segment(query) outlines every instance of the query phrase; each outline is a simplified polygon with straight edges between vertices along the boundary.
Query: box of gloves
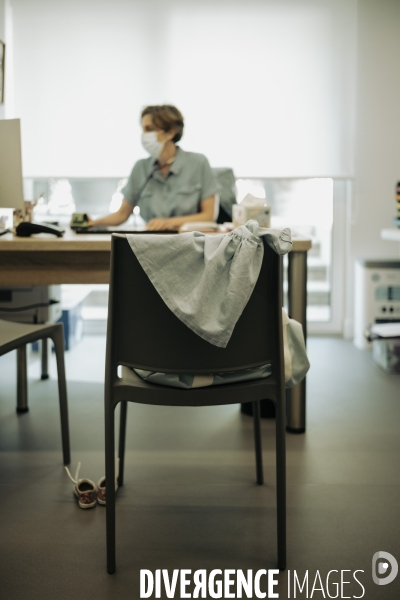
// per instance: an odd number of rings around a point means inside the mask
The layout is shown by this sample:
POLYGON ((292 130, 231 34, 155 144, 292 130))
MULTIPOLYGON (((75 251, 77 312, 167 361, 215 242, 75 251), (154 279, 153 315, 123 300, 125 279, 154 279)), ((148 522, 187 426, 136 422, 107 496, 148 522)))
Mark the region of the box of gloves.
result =
POLYGON ((235 204, 232 208, 233 212, 232 213, 233 223, 235 228, 244 224, 251 220, 256 220, 261 228, 270 228, 271 207, 267 205, 265 199, 256 197, 249 193, 245 197, 240 204, 235 204))

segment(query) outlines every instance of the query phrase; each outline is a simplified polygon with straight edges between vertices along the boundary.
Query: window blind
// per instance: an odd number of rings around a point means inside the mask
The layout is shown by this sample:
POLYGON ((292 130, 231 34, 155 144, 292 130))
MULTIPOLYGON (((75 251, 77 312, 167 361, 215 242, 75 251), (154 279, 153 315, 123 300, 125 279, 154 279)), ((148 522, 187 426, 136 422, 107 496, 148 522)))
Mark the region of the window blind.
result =
POLYGON ((139 112, 145 104, 170 102, 177 105, 184 114, 186 125, 181 145, 184 149, 204 153, 213 166, 231 166, 240 177, 307 177, 312 176, 351 177, 353 173, 353 129, 355 92, 356 0, 212 0, 170 0, 167 4, 156 0, 106 1, 13 0, 14 60, 14 115, 22 119, 24 173, 28 176, 119 176, 127 174, 135 161, 146 155, 140 146, 139 112))

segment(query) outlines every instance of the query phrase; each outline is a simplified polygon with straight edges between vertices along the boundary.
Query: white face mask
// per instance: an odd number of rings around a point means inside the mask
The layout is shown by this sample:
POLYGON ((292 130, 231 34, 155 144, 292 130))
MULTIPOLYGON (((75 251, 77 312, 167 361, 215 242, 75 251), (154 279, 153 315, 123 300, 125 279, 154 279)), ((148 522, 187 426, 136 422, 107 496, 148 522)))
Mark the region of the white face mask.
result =
POLYGON ((144 148, 153 158, 158 159, 164 147, 164 143, 157 140, 157 135, 159 134, 155 131, 148 132, 142 133, 141 140, 144 148))

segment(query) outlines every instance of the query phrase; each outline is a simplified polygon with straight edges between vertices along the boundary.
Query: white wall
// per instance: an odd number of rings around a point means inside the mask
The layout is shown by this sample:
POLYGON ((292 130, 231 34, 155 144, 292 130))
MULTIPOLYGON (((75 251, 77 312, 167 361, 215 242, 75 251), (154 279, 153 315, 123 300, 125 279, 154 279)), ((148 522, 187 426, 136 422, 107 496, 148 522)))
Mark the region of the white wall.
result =
MULTIPOLYGON (((5 36, 5 11, 6 9, 5 4, 5 0, 0 0, 0 40, 4 42, 6 41, 5 36)), ((4 104, 0 104, 0 119, 6 118, 5 117, 5 106, 4 104)))
POLYGON ((14 103, 14 88, 13 49, 13 36, 12 13, 12 9, 11 0, 0 0, 0 38, 6 45, 5 75, 4 90, 4 103, 0 107, 0 119, 7 118, 12 118, 14 114, 13 101, 14 103))
POLYGON ((5 7, 5 0, 0 0, 0 38, 4 43, 5 41, 5 12, 6 8, 5 7))
POLYGON ((353 284, 354 262, 356 258, 397 258, 399 254, 399 243, 380 240, 380 229, 392 227, 392 220, 395 214, 394 188, 396 183, 400 178, 400 46, 399 42, 400 20, 400 0, 358 0, 358 58, 357 83, 356 140, 354 197, 350 212, 347 285, 347 318, 345 322, 345 331, 347 336, 352 336, 353 312, 353 284))

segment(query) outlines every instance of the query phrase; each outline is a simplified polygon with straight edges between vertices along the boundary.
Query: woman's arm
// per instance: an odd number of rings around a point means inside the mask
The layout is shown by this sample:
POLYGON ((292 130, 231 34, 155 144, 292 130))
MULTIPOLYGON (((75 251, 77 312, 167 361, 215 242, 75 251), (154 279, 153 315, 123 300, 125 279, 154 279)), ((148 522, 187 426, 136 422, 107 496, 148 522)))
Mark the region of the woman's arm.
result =
POLYGON ((205 199, 200 202, 200 212, 194 214, 175 217, 173 217, 166 219, 162 219, 156 218, 151 220, 147 225, 147 229, 152 230, 156 230, 177 229, 186 222, 209 221, 214 221, 214 216, 215 196, 211 196, 205 199))
POLYGON ((125 222, 129 217, 133 210, 133 206, 124 198, 122 202, 121 207, 117 211, 99 219, 93 220, 89 219, 89 226, 93 226, 102 225, 109 226, 107 225, 114 226, 119 225, 125 222))

